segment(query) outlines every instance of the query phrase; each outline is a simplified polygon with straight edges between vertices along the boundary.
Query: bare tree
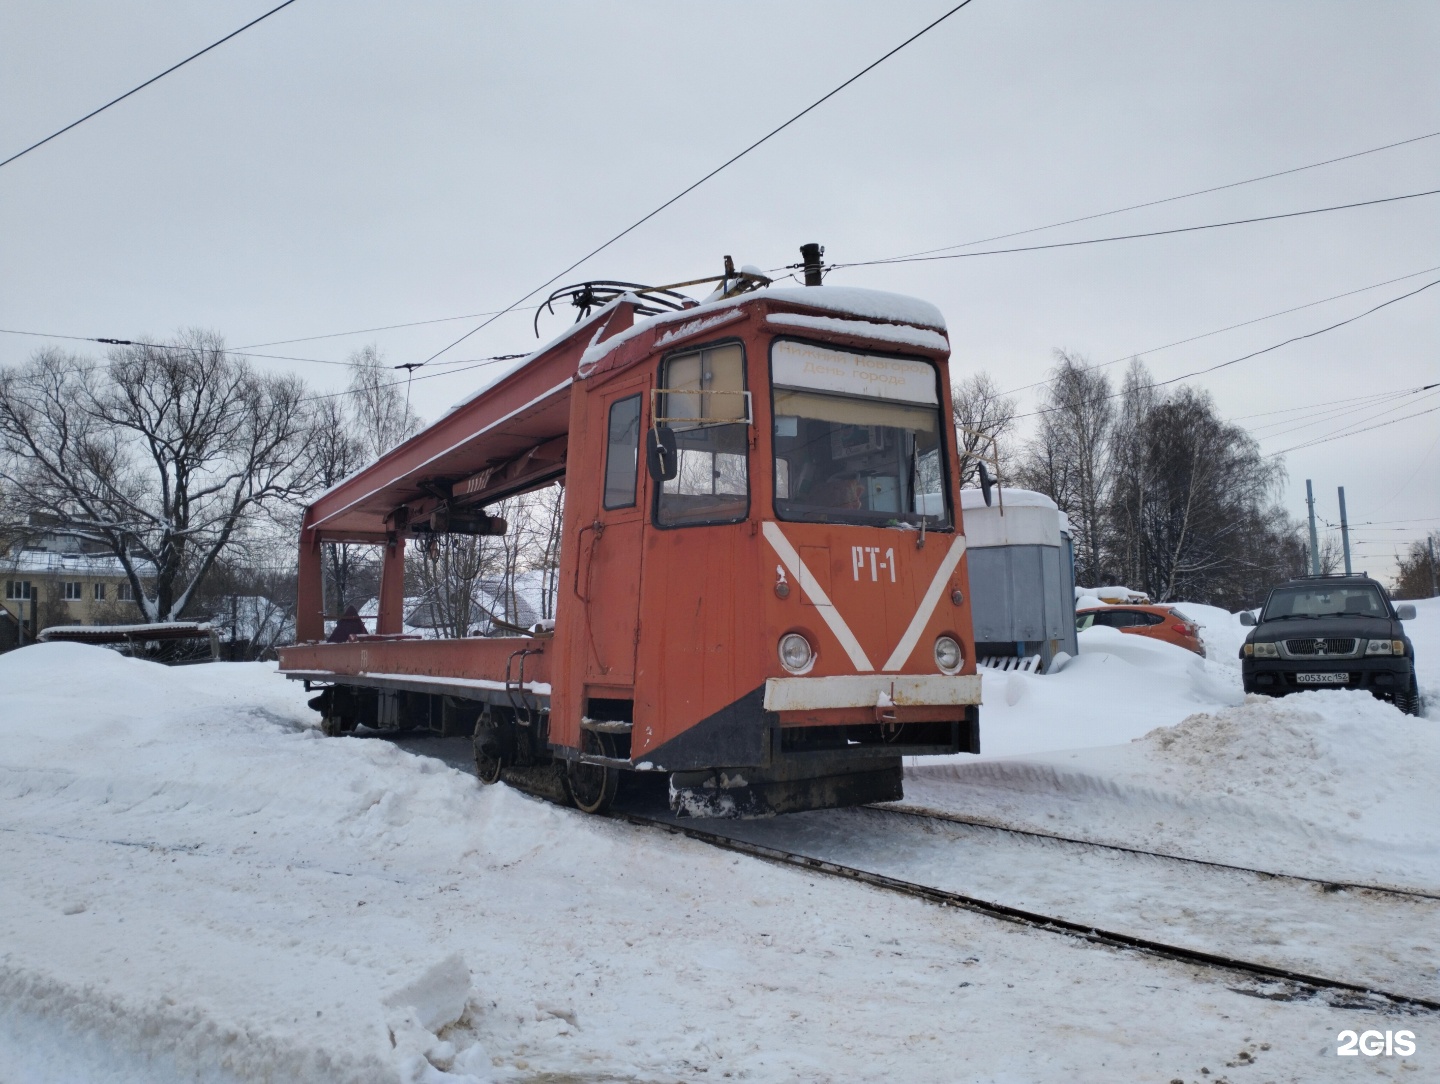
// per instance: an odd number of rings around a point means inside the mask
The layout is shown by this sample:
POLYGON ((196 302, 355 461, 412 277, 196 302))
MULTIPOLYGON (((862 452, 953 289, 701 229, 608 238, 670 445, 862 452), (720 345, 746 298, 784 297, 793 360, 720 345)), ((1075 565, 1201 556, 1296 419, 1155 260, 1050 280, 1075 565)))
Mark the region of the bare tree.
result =
POLYGON ((353 423, 353 436, 360 442, 363 460, 368 462, 378 458, 419 431, 424 422, 410 409, 406 387, 397 382, 398 371, 385 363, 384 358, 373 344, 352 353, 348 360, 351 370, 350 388, 345 398, 346 412, 353 423))
POLYGON ((1394 593, 1398 598, 1415 599, 1434 597, 1440 589, 1440 568, 1437 568, 1436 557, 1440 550, 1440 531, 1432 531, 1423 539, 1412 541, 1404 554, 1397 554, 1397 572, 1394 584, 1394 593))
MULTIPOLYGON (((988 372, 977 372, 955 384, 952 390, 952 407, 953 423, 956 427, 959 458, 959 486, 972 484, 982 460, 998 459, 1003 465, 1002 442, 1013 429, 1016 410, 1015 400, 1000 394, 988 372)), ((1000 471, 1008 478, 1008 470, 1000 471)))
POLYGON ((559 563, 564 497, 563 483, 556 484, 526 496, 525 501, 526 518, 529 525, 530 539, 524 559, 527 569, 540 572, 540 617, 545 620, 554 619, 558 590, 559 563))
POLYGON ((482 580, 495 577, 504 570, 504 554, 493 537, 446 534, 434 536, 414 544, 410 552, 420 557, 415 563, 423 606, 429 610, 430 623, 446 636, 463 637, 469 634, 482 580))
POLYGON ((1152 483, 1151 462, 1145 454, 1141 436, 1160 398, 1149 370, 1140 359, 1134 358, 1128 367, 1122 382, 1118 409, 1110 435, 1112 475, 1111 507, 1107 533, 1111 560, 1121 582, 1139 584, 1145 581, 1145 554, 1141 528, 1152 483))
POLYGON ((0 374, 0 439, 7 457, 2 465, 28 513, 41 515, 58 527, 104 543, 121 563, 146 620, 176 620, 221 553, 253 536, 281 506, 310 491, 316 474, 303 384, 295 377, 263 375, 227 354, 217 334, 187 331, 168 344, 112 347, 105 366, 51 349, 40 351, 25 368, 0 374))
POLYGON ((1115 408, 1109 381, 1080 356, 1057 349, 1057 366, 1052 372, 1046 389, 1038 432, 1026 450, 1017 473, 1022 484, 1050 495, 1070 519, 1074 533, 1077 581, 1094 585, 1103 581, 1102 564, 1105 550, 1106 508, 1111 482, 1111 432, 1114 422, 1115 408))
POLYGON ((1132 445, 1124 455, 1129 466, 1111 504, 1113 521, 1123 524, 1134 554, 1131 583, 1160 602, 1182 598, 1233 605, 1246 601, 1259 589, 1290 573, 1300 561, 1295 525, 1274 501, 1285 476, 1282 463, 1262 456, 1252 435, 1218 416, 1208 394, 1184 387, 1147 409, 1136 428, 1126 434, 1132 445))
MULTIPOLYGON (((318 400, 314 425, 319 487, 327 490, 415 434, 423 422, 410 408, 394 369, 385 365, 382 354, 372 345, 350 354, 351 377, 347 392, 318 400)), ((326 595, 337 614, 350 605, 358 605, 378 592, 379 561, 374 547, 328 542, 323 546, 326 595)))

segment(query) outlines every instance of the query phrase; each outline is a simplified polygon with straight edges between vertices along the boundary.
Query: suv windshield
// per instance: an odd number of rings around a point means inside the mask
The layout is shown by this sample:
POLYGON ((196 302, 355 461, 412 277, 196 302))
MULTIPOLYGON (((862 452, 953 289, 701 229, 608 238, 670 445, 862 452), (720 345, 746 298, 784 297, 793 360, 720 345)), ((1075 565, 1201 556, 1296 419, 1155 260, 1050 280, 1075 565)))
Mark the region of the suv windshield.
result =
POLYGON ((1262 621, 1290 617, 1317 617, 1347 615, 1389 618, 1389 611, 1378 589, 1374 587, 1360 584, 1276 588, 1271 594, 1262 616, 1262 621))
POLYGON ((946 527, 951 523, 946 493, 936 369, 918 359, 856 353, 781 339, 772 346, 776 512, 782 519, 868 524, 946 527))

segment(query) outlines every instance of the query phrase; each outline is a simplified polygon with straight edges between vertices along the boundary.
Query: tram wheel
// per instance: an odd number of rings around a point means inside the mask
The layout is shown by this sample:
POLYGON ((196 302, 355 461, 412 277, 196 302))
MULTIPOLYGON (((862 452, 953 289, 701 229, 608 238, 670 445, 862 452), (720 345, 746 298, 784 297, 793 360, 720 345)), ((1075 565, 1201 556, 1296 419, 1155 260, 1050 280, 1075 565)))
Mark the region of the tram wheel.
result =
MULTIPOLYGON (((574 806, 587 813, 596 814, 607 812, 618 789, 620 770, 612 766, 587 763, 575 759, 567 762, 567 782, 574 806)), ((582 734, 582 750, 586 753, 609 757, 616 756, 610 736, 587 731, 582 734)))
POLYGON ((491 785, 500 782, 502 771, 507 761, 503 740, 499 728, 493 725, 487 726, 482 723, 475 728, 473 739, 473 750, 479 779, 484 784, 491 785))

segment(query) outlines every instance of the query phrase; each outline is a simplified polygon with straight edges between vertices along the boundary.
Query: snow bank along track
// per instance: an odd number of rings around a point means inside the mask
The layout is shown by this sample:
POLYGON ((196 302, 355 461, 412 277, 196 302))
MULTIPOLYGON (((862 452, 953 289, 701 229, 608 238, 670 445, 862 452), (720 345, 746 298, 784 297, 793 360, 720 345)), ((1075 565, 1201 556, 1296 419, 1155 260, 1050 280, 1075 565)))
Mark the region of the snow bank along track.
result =
POLYGON ((1318 886, 1327 891, 1351 890, 1440 902, 1440 894, 1363 882, 1353 882, 1278 872, 1121 845, 1094 841, 966 817, 932 809, 879 805, 870 805, 865 808, 878 812, 926 820, 936 820, 984 830, 1128 854, 1252 875, 1257 877, 1290 881, 1318 886))
POLYGON ((1329 994, 1330 1003, 1343 1008, 1440 1013, 1440 1000, 1388 991, 1371 984, 1349 982, 1246 959, 1163 942, 984 899, 969 894, 926 885, 850 865, 742 839, 691 823, 631 812, 615 812, 608 816, 637 826, 669 832, 741 854, 825 875, 854 881, 948 907, 954 907, 1100 945, 1142 953, 1215 970, 1227 971, 1272 983, 1285 983, 1290 989, 1236 990, 1272 1000, 1295 1000, 1329 994))

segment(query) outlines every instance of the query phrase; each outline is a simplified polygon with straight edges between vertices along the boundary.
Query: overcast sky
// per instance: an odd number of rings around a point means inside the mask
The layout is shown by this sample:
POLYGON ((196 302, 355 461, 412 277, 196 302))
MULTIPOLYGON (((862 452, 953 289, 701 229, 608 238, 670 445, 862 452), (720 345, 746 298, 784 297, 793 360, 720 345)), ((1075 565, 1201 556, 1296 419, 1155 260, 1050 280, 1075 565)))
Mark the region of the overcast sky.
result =
MULTIPOLYGON (((375 3, 301 0, 232 41, 0 172, 0 328, 86 336, 164 336, 191 325, 218 330, 233 347, 502 309, 952 7, 952 3, 375 3)), ((818 240, 834 262, 875 259, 1022 230, 1440 132, 1440 3, 1065 3, 978 0, 748 157, 567 277, 670 282, 718 272, 724 254, 767 269, 795 261, 799 244, 818 240)), ((1440 237, 1440 196, 1285 221, 1066 250, 834 271, 828 282, 912 293, 936 303, 948 318, 956 377, 985 369, 1007 390, 1042 380, 1061 347, 1100 363, 1140 353, 1160 379, 1203 368, 1344 319, 1438 278, 1440 237), (1404 280, 1166 350, 1161 345, 1411 274, 1404 280)), ((272 2, 14 2, 0 6, 0 159, 28 145, 267 10, 272 2)), ((1383 400, 1359 414, 1267 413, 1440 382, 1440 285, 1346 327, 1194 380, 1243 425, 1303 420, 1256 431, 1266 452, 1440 405, 1440 397, 1383 400)), ((1440 526, 1440 412, 1287 454, 1289 509, 1303 515, 1305 478, 1315 479, 1321 515, 1338 522, 1335 487, 1344 484, 1361 568, 1388 575, 1395 543, 1440 526)), ((1299 174, 1037 234, 1010 244, 1068 240, 1264 215, 1440 188, 1440 137, 1299 174)), ((267 347, 260 351, 334 361, 371 342, 394 364, 422 360, 480 321, 474 319, 267 347)), ((532 302, 444 355, 455 360, 530 350, 532 302)), ((414 404, 432 419, 496 367, 416 381, 414 404)), ((345 369, 308 361, 260 361, 332 390, 344 386, 345 369)), ((0 365, 22 364, 45 340, 0 333, 0 365)), ((1017 393, 1027 411, 1041 388, 1017 393)))

